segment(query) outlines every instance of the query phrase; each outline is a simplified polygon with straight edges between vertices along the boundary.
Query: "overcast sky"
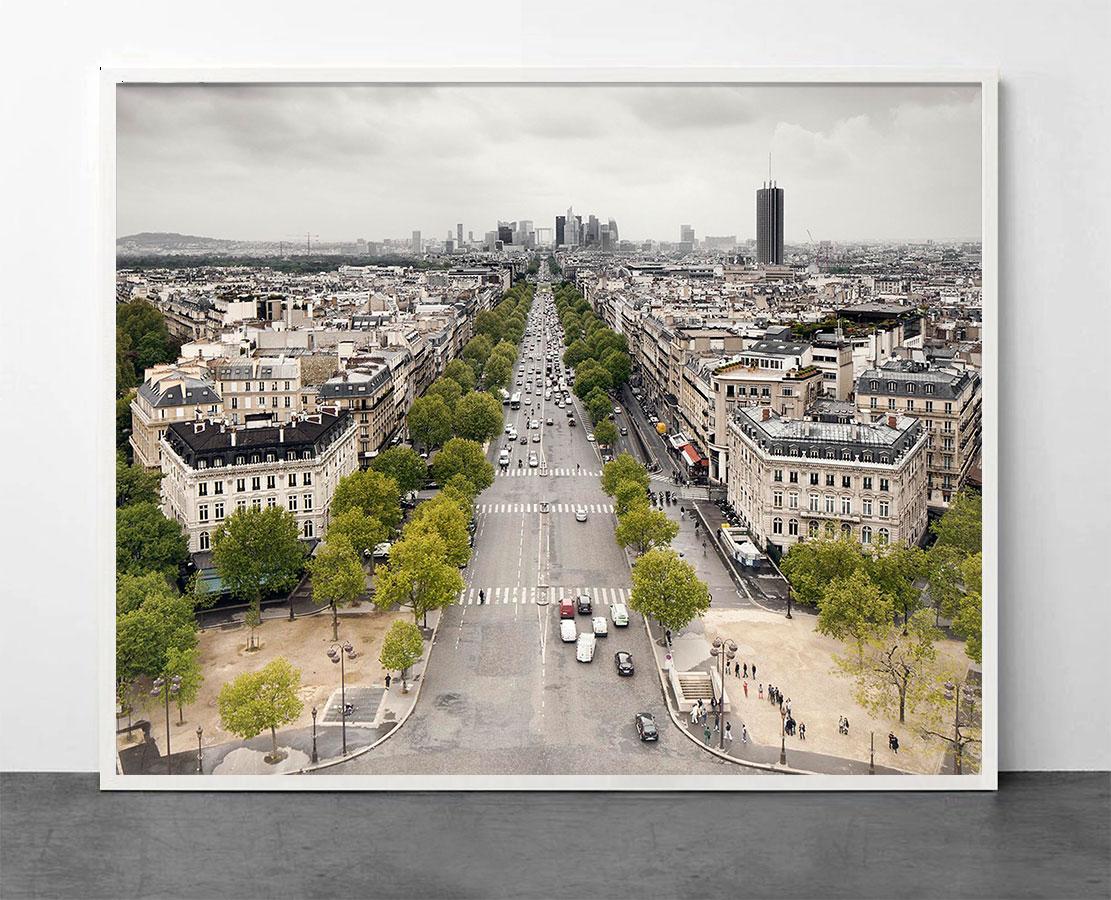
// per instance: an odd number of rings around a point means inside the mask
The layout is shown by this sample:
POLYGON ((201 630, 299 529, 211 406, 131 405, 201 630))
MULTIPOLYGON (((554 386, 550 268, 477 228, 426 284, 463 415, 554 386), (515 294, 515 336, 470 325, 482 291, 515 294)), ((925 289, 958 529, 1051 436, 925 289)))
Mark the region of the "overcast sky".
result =
POLYGON ((325 241, 406 237, 415 229, 440 239, 459 221, 478 238, 502 220, 528 219, 547 227, 572 204, 578 215, 617 219, 621 238, 678 240, 680 224, 692 224, 697 235, 755 236, 754 192, 768 176, 768 152, 772 153, 773 177, 784 190, 787 241, 865 239, 980 239, 980 100, 978 87, 919 86, 150 86, 119 87, 117 149, 117 232, 172 231, 220 238, 281 240, 311 231, 325 241))

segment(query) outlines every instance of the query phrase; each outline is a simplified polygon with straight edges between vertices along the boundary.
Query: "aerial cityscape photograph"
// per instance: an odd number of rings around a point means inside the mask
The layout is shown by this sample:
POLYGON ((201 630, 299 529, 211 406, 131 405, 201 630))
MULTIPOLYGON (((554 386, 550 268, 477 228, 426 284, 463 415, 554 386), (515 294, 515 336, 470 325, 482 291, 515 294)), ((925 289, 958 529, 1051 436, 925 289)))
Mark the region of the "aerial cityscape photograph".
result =
POLYGON ((991 765, 985 742, 984 584, 985 397, 982 106, 978 84, 269 84, 126 84, 116 88, 115 384, 116 540, 114 627, 114 773, 119 776, 297 776, 325 789, 331 776, 560 777, 715 776, 724 788, 765 786, 770 776, 975 776, 991 765))

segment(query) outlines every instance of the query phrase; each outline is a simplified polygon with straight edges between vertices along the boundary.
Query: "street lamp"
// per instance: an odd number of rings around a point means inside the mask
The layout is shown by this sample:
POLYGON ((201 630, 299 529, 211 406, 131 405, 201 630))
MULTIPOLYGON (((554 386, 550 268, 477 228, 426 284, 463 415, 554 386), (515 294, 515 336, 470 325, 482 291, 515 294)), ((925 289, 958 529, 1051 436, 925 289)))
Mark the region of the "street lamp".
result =
POLYGON ((785 725, 786 713, 785 709, 781 708, 781 746, 780 765, 784 766, 786 765, 785 744, 785 725))
MULTIPOLYGON (((346 733, 346 721, 347 713, 345 697, 345 670, 344 657, 353 660, 358 657, 349 641, 345 641, 341 644, 331 646, 327 651, 327 655, 334 664, 339 663, 341 670, 341 717, 342 749, 343 755, 347 756, 346 733)), ((315 733, 314 735, 314 756, 315 754, 315 733)))
POLYGON ((870 736, 870 753, 869 774, 873 775, 875 774, 874 753, 874 730, 870 736))
POLYGON ((792 590, 790 586, 788 586, 787 600, 787 604, 786 619, 792 619, 791 605, 792 603, 792 590))
POLYGON ((957 687, 952 681, 948 681, 943 684, 945 700, 955 700, 954 729, 953 741, 955 774, 962 775, 963 751, 963 743, 960 731, 960 701, 962 694, 970 707, 974 702, 975 694, 967 684, 961 686, 961 690, 957 691, 957 687))
POLYGON ((712 643, 710 652, 712 656, 718 659, 721 678, 721 696, 717 705, 717 725, 719 732, 719 749, 724 749, 724 731, 722 727, 722 719, 725 694, 724 684, 726 671, 730 662, 735 658, 738 646, 733 640, 724 641, 720 638, 715 638, 712 643))
POLYGON ((181 676, 175 675, 168 680, 159 675, 152 684, 151 696, 163 696, 165 704, 166 734, 167 739, 166 744, 167 774, 172 774, 172 767, 170 755, 170 725, 169 708, 171 696, 175 696, 179 693, 181 684, 181 676))
POLYGON ((314 764, 316 761, 316 709, 315 705, 312 709, 312 760, 314 764))
POLYGON ((199 724, 196 731, 198 744, 197 757, 197 770, 198 774, 203 774, 203 759, 202 744, 203 728, 199 724))

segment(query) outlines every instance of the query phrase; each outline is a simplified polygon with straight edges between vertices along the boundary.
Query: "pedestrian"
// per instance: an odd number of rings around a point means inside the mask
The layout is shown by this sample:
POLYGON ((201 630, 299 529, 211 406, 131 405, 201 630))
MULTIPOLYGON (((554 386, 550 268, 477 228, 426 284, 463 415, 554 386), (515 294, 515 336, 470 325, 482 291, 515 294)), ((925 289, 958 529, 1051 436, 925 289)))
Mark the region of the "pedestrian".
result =
POLYGON ((806 736, 806 730, 805 723, 799 723, 799 735, 801 740, 805 740, 806 736))
POLYGON ((764 698, 764 692, 763 688, 762 683, 758 683, 758 699, 763 700, 764 698))
POLYGON ((844 732, 847 736, 849 733, 849 721, 846 716, 844 720, 844 732))
POLYGON ((748 740, 748 735, 746 725, 742 721, 741 728, 741 737, 742 743, 747 744, 748 740))
POLYGON ((710 728, 707 723, 704 728, 704 742, 709 745, 712 737, 712 732, 710 728))
POLYGON ((747 678, 748 676, 748 665, 746 662, 743 667, 744 677, 747 678))
POLYGON ((744 695, 747 700, 748 696, 748 684, 747 680, 743 682, 743 687, 744 695))
POLYGON ((751 667, 751 671, 752 677, 755 680, 757 674, 757 670, 756 665, 754 662, 751 667))
POLYGON ((672 639, 672 634, 670 629, 665 629, 665 640, 667 645, 671 647, 672 639))
POLYGON ((788 715, 791 715, 791 699, 788 697, 785 702, 785 708, 788 715))
POLYGON ((389 689, 391 684, 391 680, 392 680, 391 676, 388 672, 385 677, 385 685, 387 692, 389 689))
POLYGON ((731 725, 728 721, 725 726, 724 737, 727 740, 731 742, 733 739, 731 725))
POLYGON ((710 705, 711 711, 716 711, 717 707, 717 701, 715 696, 712 696, 710 700, 710 705))
POLYGON ((483 589, 480 589, 479 596, 479 601, 480 605, 485 603, 485 593, 483 589))
POLYGON ((696 723, 698 716, 698 706, 692 706, 690 716, 690 722, 692 725, 696 723))
POLYGON ((734 673, 735 677, 740 677, 740 664, 735 662, 734 667, 734 673))
POLYGON ((838 728, 839 733, 844 734, 844 717, 839 715, 838 728))
POLYGON ((706 556, 706 542, 702 540, 702 545, 703 555, 706 556))

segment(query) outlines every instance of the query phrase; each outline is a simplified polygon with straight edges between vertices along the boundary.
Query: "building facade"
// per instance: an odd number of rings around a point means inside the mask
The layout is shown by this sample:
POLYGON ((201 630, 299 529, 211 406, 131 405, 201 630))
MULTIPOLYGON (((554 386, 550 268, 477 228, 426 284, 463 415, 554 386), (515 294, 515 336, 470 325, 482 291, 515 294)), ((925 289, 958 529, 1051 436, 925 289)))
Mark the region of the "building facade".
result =
POLYGON ((147 370, 145 379, 131 402, 132 428, 129 440, 135 464, 150 468, 160 468, 161 441, 171 423, 191 421, 201 415, 217 415, 221 408, 221 399, 212 384, 201 378, 197 367, 183 368, 167 364, 147 370))
POLYGON ((233 424, 246 421, 247 417, 268 414, 277 421, 286 422, 301 411, 301 361, 296 357, 263 358, 245 359, 210 366, 210 374, 222 399, 224 416, 233 424))

